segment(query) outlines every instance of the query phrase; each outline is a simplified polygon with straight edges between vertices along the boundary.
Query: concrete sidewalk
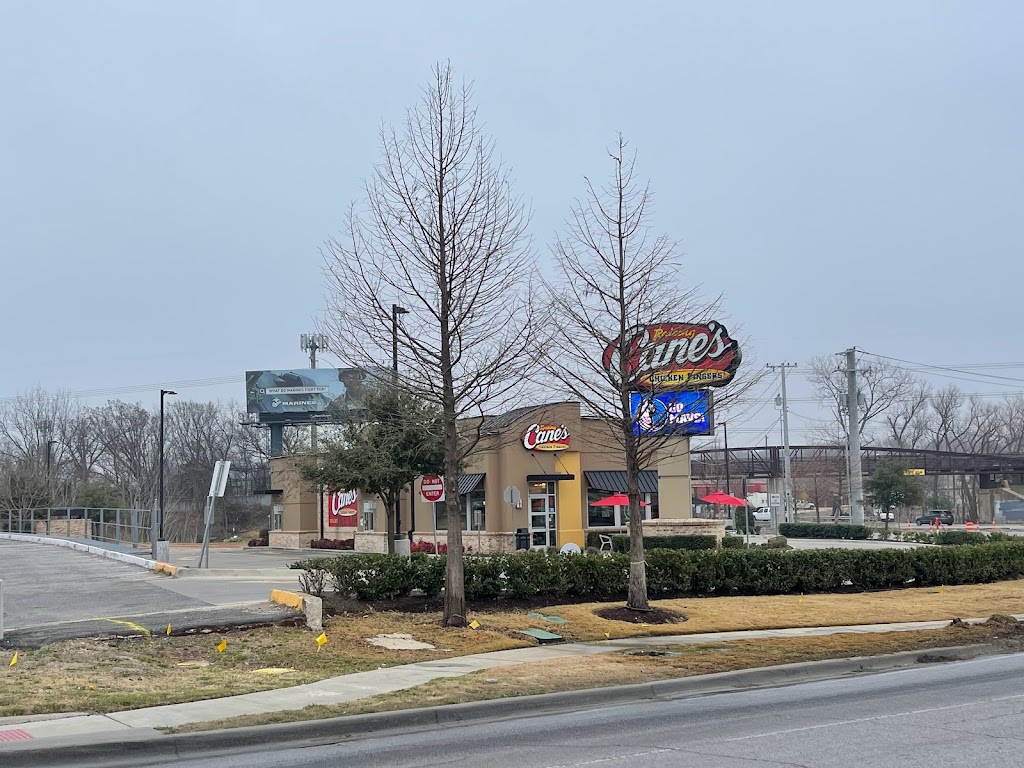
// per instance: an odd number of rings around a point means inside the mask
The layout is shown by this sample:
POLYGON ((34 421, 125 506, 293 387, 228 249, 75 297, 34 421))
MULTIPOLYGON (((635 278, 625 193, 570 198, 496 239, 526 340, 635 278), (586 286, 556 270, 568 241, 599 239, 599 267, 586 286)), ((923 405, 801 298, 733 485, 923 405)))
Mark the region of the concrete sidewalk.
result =
MULTIPOLYGON (((870 633, 938 629, 949 625, 949 620, 938 621, 711 633, 635 638, 514 649, 404 665, 350 674, 309 684, 223 698, 146 708, 103 715, 71 714, 0 719, 0 756, 8 744, 40 739, 84 737, 90 740, 155 735, 154 729, 241 716, 301 709, 310 705, 339 704, 414 687, 439 678, 455 677, 496 667, 676 644, 694 644, 744 639, 814 637, 845 633, 870 633)), ((986 619, 969 619, 974 624, 986 619)))

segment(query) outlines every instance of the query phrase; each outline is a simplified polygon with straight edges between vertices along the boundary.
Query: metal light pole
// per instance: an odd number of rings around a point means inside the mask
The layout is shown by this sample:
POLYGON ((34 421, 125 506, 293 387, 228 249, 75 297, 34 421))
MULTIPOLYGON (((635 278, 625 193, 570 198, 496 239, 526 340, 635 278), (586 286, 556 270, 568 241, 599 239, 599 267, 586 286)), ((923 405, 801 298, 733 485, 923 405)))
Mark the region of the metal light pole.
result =
POLYGON ((727 422, 723 421, 721 424, 723 428, 725 457, 725 467, 726 493, 731 495, 730 461, 727 426, 727 422))
POLYGON ((46 450, 46 480, 48 496, 48 503, 52 503, 52 482, 51 477, 52 455, 52 446, 60 441, 51 439, 47 441, 46 450))
POLYGON ((782 409, 783 456, 784 466, 784 522, 793 522, 793 492, 791 470, 791 455, 789 437, 788 414, 788 405, 786 385, 786 368, 794 368, 797 364, 784 363, 777 365, 767 365, 771 369, 779 369, 781 373, 781 394, 778 402, 782 409))
POLYGON ((164 450, 165 446, 164 431, 165 412, 164 401, 166 395, 177 395, 175 391, 160 389, 160 396, 159 448, 159 516, 158 539, 161 543, 165 541, 164 534, 164 512, 165 508, 164 479, 164 450))
MULTIPOLYGON (((393 383, 397 385, 398 379, 399 358, 398 355, 398 321, 399 315, 408 314, 408 310, 405 308, 393 303, 392 308, 392 373, 393 383)), ((399 538, 400 532, 400 500, 396 498, 394 508, 394 539, 399 538)), ((394 544, 391 542, 388 549, 394 551, 394 544)), ((411 496, 414 488, 410 484, 410 494, 411 496)))

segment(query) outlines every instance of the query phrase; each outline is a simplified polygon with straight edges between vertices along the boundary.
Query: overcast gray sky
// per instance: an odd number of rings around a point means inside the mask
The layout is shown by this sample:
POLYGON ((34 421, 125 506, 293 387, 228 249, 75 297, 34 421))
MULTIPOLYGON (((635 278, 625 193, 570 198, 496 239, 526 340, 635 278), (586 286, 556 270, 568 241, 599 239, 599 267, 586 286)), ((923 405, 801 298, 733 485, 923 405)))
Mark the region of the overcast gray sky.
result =
MULTIPOLYGON (((399 120, 441 58, 475 84, 480 112, 534 211, 532 234, 539 246, 550 241, 587 174, 605 174, 604 149, 619 130, 628 137, 657 195, 656 227, 682 240, 689 267, 679 279, 725 293, 729 322, 750 337, 760 362, 804 361, 853 346, 901 358, 940 365, 1021 361, 1021 204, 1024 170, 1021 33, 1024 5, 1018 2, 557 2, 128 2, 0 0, 0 249, 4 265, 2 397, 33 387, 79 391, 231 376, 235 382, 181 390, 191 398, 242 398, 245 369, 299 366, 298 335, 310 329, 323 305, 320 245, 333 234, 377 156, 378 124, 399 120)), ((977 391, 1024 390, 1024 367, 1001 371, 1022 383, 959 383, 977 391)), ((774 410, 770 406, 744 427, 753 433, 774 410)), ((794 375, 794 397, 807 396, 806 384, 794 375)), ((153 402, 155 392, 121 396, 153 402)))

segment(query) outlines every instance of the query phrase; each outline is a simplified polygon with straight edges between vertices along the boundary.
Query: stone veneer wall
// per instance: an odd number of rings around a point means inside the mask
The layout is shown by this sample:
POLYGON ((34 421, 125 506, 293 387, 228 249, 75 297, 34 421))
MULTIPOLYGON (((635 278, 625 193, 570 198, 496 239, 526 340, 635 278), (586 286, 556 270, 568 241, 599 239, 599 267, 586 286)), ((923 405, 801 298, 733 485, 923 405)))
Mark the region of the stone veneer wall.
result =
MULTIPOLYGON (((38 520, 34 523, 34 534, 42 536, 68 536, 78 538, 93 538, 93 521, 86 519, 73 519, 69 520, 51 519, 48 527, 46 522, 38 520)), ((111 531, 116 530, 111 525, 111 531)))
POLYGON ((279 531, 271 530, 268 536, 270 547, 293 549, 309 549, 311 540, 319 538, 319 531, 315 530, 311 531, 279 531))
POLYGON ((721 520, 687 518, 685 519, 669 519, 647 520, 643 521, 643 533, 647 536, 697 535, 714 535, 719 543, 724 536, 725 528, 725 522, 721 520))
POLYGON ((354 551, 366 553, 387 553, 387 533, 384 532, 358 530, 354 532, 354 551))
MULTIPOLYGON (((506 553, 514 551, 515 545, 515 533, 481 531, 479 541, 476 531, 463 531, 463 543, 470 554, 485 554, 506 553)), ((414 541, 434 544, 433 532, 425 533, 414 532, 414 541)), ((447 544, 447 531, 437 530, 437 545, 447 544)))

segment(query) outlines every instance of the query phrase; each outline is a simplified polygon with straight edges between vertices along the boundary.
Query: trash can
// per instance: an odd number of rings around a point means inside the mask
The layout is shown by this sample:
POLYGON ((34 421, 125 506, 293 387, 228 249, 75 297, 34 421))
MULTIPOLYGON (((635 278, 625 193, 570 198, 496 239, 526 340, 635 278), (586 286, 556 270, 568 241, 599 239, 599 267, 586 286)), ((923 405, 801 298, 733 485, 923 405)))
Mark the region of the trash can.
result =
POLYGON ((529 549, 530 543, 529 531, 525 528, 520 528, 516 530, 515 539, 515 546, 516 550, 522 550, 529 549))
POLYGON ((396 537, 394 540, 394 550, 395 554, 409 557, 411 552, 411 544, 410 540, 403 537, 396 537))

